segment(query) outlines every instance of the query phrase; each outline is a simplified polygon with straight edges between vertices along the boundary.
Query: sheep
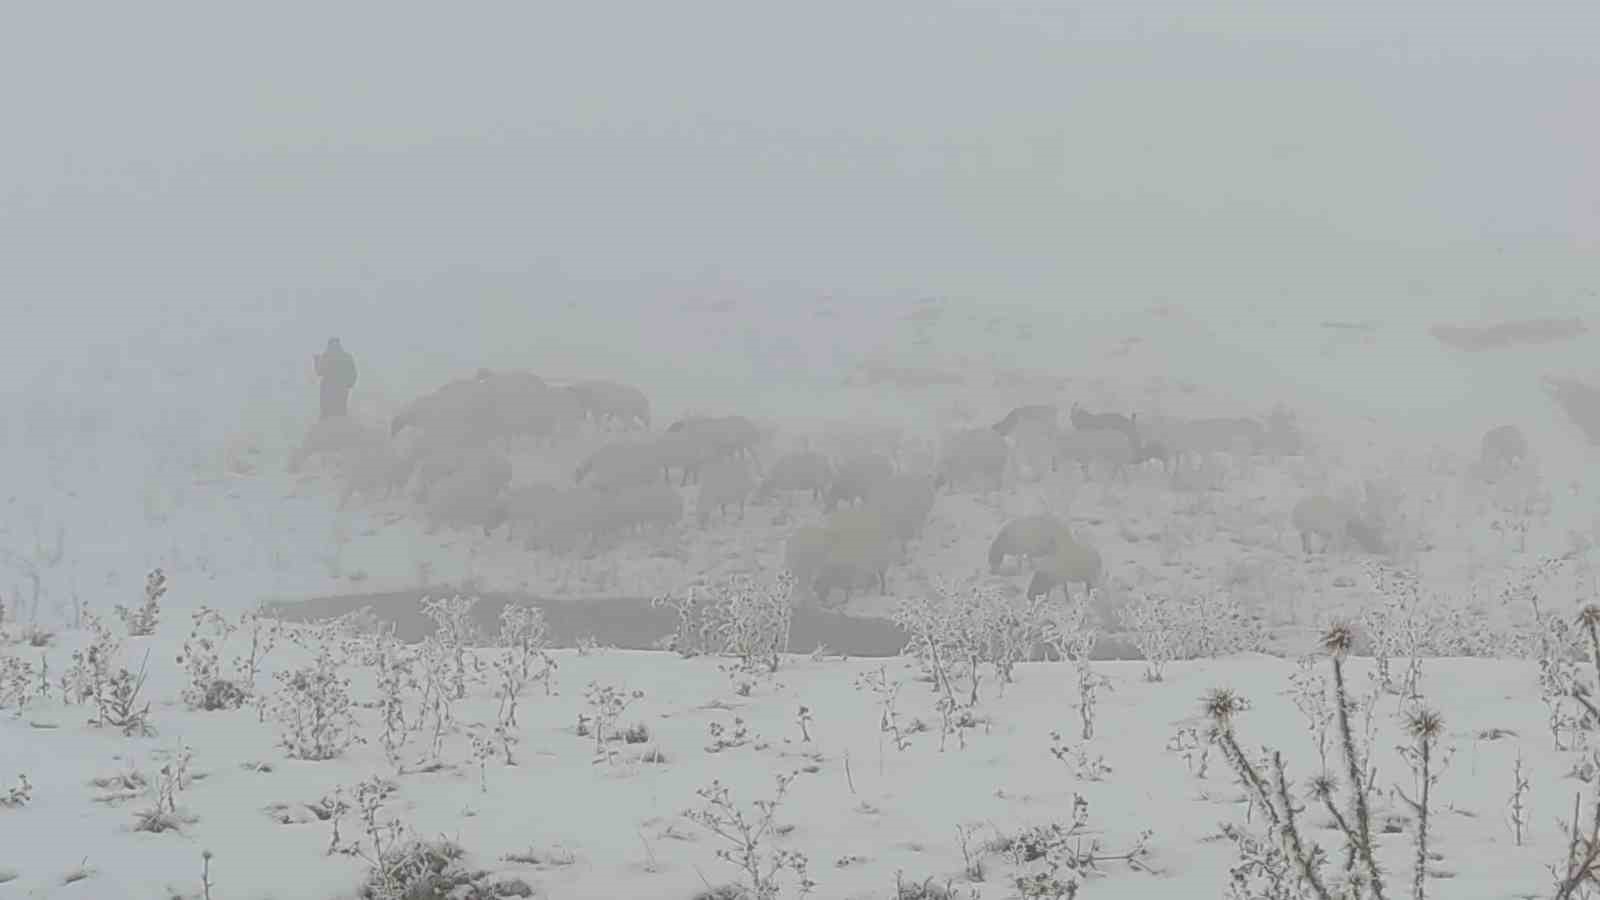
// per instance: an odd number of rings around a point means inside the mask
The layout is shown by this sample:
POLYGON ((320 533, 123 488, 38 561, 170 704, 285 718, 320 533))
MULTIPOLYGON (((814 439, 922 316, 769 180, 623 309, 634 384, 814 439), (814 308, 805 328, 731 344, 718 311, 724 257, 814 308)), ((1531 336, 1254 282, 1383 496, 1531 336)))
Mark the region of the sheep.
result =
POLYGON ((991 543, 988 553, 988 565, 991 573, 998 573, 1008 556, 1037 559, 1049 556, 1055 552, 1063 539, 1072 540, 1069 524, 1056 516, 1048 514, 1035 514, 1012 519, 1003 525, 991 543))
POLYGON ((1083 584, 1086 589, 1098 588, 1104 584, 1104 567, 1100 553, 1091 545, 1064 536, 1058 543, 1055 552, 1035 562, 1035 570, 1026 592, 1029 599, 1048 595, 1057 588, 1061 587, 1065 598, 1070 599, 1069 588, 1071 584, 1083 584))
POLYGON ((447 447, 443 448, 430 448, 415 460, 414 467, 416 485, 414 496, 418 501, 425 502, 430 490, 442 480, 460 472, 475 472, 502 487, 509 485, 512 477, 512 466, 508 458, 488 448, 471 448, 447 447))
POLYGON ((359 452, 372 445, 375 439, 372 429, 347 416, 335 416, 315 423, 309 428, 300 446, 291 454, 288 464, 288 471, 297 473, 310 458, 326 454, 336 456, 351 452, 359 452))
POLYGON ((826 602, 834 589, 843 589, 848 604, 853 589, 877 585, 880 591, 887 593, 887 571, 897 557, 893 527, 879 511, 867 508, 853 508, 836 511, 825 523, 825 552, 811 585, 813 595, 819 603, 826 602))
POLYGON ((1133 446, 1125 432, 1108 428, 1074 428, 1061 434, 1057 446, 1058 458, 1079 464, 1087 475, 1092 466, 1098 465, 1108 467, 1116 474, 1124 474, 1134 458, 1133 446))
POLYGON ((728 506, 738 505, 741 521, 745 511, 746 501, 755 485, 754 479, 746 463, 735 457, 728 457, 708 464, 701 473, 700 484, 696 505, 697 519, 701 528, 706 528, 713 508, 721 515, 725 515, 728 506))
POLYGON ((1162 441, 1181 458, 1202 458, 1220 453, 1229 454, 1237 458, 1248 458, 1267 445, 1267 428, 1261 422, 1247 418, 1204 418, 1193 420, 1177 420, 1164 424, 1162 441))
POLYGON ((719 451, 724 454, 739 455, 757 463, 756 450, 762 439, 761 429, 745 417, 736 415, 720 417, 689 417, 675 422, 666 429, 670 433, 682 432, 703 434, 710 437, 719 451))
POLYGON ((810 491, 814 500, 820 502, 834 477, 833 467, 825 455, 815 451, 797 451, 782 455, 772 463, 756 494, 756 500, 766 501, 779 491, 810 491))
POLYGON ((1303 552, 1308 556, 1312 554, 1311 536, 1315 535, 1323 538, 1323 553, 1331 546, 1352 543, 1371 554, 1383 554, 1386 550, 1377 528, 1362 518, 1353 506, 1320 494, 1302 498, 1292 509, 1291 522, 1300 535, 1303 552))
POLYGON ((1020 476, 1035 481, 1047 471, 1056 471, 1059 467, 1058 445, 1060 438, 1060 430, 1055 423, 1037 419, 1025 419, 1010 429, 1008 436, 1020 476))
POLYGON ((489 382, 493 374, 486 370, 481 370, 472 378, 455 380, 424 396, 413 400, 392 418, 390 432, 394 437, 410 427, 428 431, 438 430, 455 434, 468 443, 479 444, 488 440, 499 430, 495 393, 489 382))
POLYGON ((843 502, 863 501, 869 498, 874 488, 895 474, 894 464, 886 457, 879 454, 867 454, 848 459, 838 466, 825 495, 824 510, 831 513, 843 502))
POLYGON ((539 516, 533 531, 524 541, 524 546, 530 549, 540 548, 558 553, 574 552, 591 546, 604 530, 614 497, 613 493, 590 487, 575 487, 559 491, 548 498, 547 505, 539 516))
POLYGON ((527 437, 552 441, 571 434, 583 419, 584 411, 577 398, 566 391, 551 387, 535 374, 523 371, 490 373, 482 380, 482 389, 489 395, 492 414, 483 428, 492 436, 507 439, 527 437))
POLYGON ((943 481, 936 476, 902 474, 893 476, 875 490, 865 506, 879 515, 888 526, 891 534, 899 541, 903 553, 909 541, 920 536, 934 505, 937 492, 943 481))
POLYGON ((453 473, 432 486, 426 498, 425 509, 428 533, 432 534, 442 525, 458 527, 482 527, 486 536, 496 527, 501 508, 500 494, 505 485, 496 477, 499 473, 477 468, 466 468, 453 473))
POLYGON ((638 486, 655 482, 659 467, 655 449, 651 444, 627 442, 608 444, 600 447, 575 469, 574 480, 580 484, 588 481, 598 487, 613 489, 623 487, 638 486))
POLYGON ((651 422, 651 412, 649 400, 640 390, 632 386, 606 380, 592 379, 580 381, 568 386, 566 390, 575 398, 580 405, 586 418, 598 425, 615 424, 625 429, 637 427, 648 429, 651 422))
POLYGON ((664 485, 652 480, 649 484, 627 486, 607 494, 602 506, 600 517, 603 532, 615 536, 625 536, 641 530, 665 531, 681 522, 684 512, 683 500, 678 491, 669 485, 664 485))
POLYGON ((1116 413, 1091 413, 1075 402, 1071 408, 1069 416, 1072 427, 1079 430, 1090 430, 1107 429, 1121 432, 1127 436, 1130 446, 1136 446, 1141 442, 1137 421, 1137 415, 1127 416, 1116 413))
POLYGON ((341 456, 341 465, 344 488, 338 506, 340 510, 345 509, 352 498, 358 496, 370 500, 387 500, 404 487, 411 477, 416 460, 408 454, 403 453, 386 439, 380 429, 369 429, 367 441, 341 456))
POLYGON ((950 436, 943 447, 938 466, 938 472, 949 484, 964 484, 978 478, 998 491, 1004 485, 1004 475, 1009 456, 1009 449, 1004 438, 990 428, 975 428, 958 432, 950 436))
POLYGON ((990 427, 1003 436, 1010 436, 1017 427, 1027 422, 1039 423, 1053 429, 1059 428, 1058 412, 1054 404, 1036 404, 1016 407, 1003 418, 990 427))
POLYGON ((725 452, 714 436, 702 431, 689 430, 663 433, 652 440, 649 444, 657 466, 661 468, 664 479, 670 482, 671 469, 681 470, 680 486, 685 486, 698 480, 701 467, 707 463, 725 456, 725 452))
POLYGON ((552 484, 540 483, 511 488, 500 500, 499 516, 496 520, 496 528, 500 524, 507 524, 507 540, 513 540, 520 534, 526 540, 539 534, 551 515, 551 511, 560 501, 561 489, 552 484))
POLYGON ((1497 426, 1485 432, 1480 441, 1480 463, 1486 471, 1496 476, 1504 474, 1514 468, 1529 457, 1529 445, 1525 436, 1518 426, 1509 424, 1497 426))

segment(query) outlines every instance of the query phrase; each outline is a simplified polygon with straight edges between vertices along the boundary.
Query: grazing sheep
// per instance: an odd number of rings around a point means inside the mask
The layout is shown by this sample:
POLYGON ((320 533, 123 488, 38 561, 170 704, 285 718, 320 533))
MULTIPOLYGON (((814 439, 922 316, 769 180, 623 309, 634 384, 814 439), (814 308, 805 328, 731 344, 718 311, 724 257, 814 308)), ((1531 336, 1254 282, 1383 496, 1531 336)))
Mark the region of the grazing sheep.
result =
POLYGON ((316 422, 309 428, 301 445, 291 454, 288 464, 288 471, 296 472, 313 457, 324 455, 336 456, 351 452, 359 452, 371 445, 374 440, 373 431, 348 416, 334 416, 316 422))
POLYGON ((667 432, 683 432, 708 436, 721 454, 740 455, 753 462, 757 462, 756 452, 761 443, 762 435, 760 428, 745 417, 736 415, 720 417, 692 417, 679 420, 668 427, 667 432))
POLYGON ((396 436, 408 428, 451 433, 474 445, 481 445, 495 435, 498 429, 498 414, 494 391, 489 384, 492 372, 480 370, 474 378, 453 380, 430 394, 413 400, 391 419, 391 436, 396 436))
POLYGON ((358 496, 368 500, 387 500, 403 489, 411 477, 415 462, 414 458, 402 452, 387 440, 381 429, 368 429, 368 440, 341 456, 341 474, 345 485, 337 508, 344 510, 352 498, 358 496))
POLYGON ((1082 584, 1088 589, 1100 587, 1104 582, 1104 568, 1100 553, 1093 547, 1085 543, 1068 538, 1060 541, 1054 553, 1035 562, 1036 569, 1025 594, 1030 599, 1041 596, 1046 596, 1060 586, 1065 599, 1070 599, 1069 588, 1071 584, 1082 584))
POLYGON ((560 491, 550 498, 539 518, 535 530, 524 541, 524 546, 530 549, 543 549, 556 553, 567 553, 588 549, 604 530, 615 494, 590 487, 575 487, 560 491))
POLYGON ((827 557, 828 543, 827 531, 821 526, 804 526, 793 531, 785 542, 784 557, 784 568, 795 578, 796 598, 814 596, 814 585, 827 557))
POLYGON ((741 522, 744 517, 746 502, 756 483, 745 461, 735 457, 727 457, 707 464, 702 471, 696 505, 697 521, 701 528, 706 528, 712 511, 716 510, 719 515, 725 515, 729 506, 738 505, 741 522))
POLYGON ((686 430, 664 433, 654 438, 649 444, 657 466, 661 468, 664 480, 670 483, 671 470, 678 469, 681 473, 680 486, 685 486, 698 480, 701 468, 709 462, 725 457, 725 453, 715 436, 701 431, 686 430))
POLYGON ((1020 425, 1026 422, 1038 423, 1053 429, 1059 428, 1058 409, 1052 404, 1036 404, 1017 407, 990 428, 1004 436, 1011 436, 1013 431, 1020 425))
POLYGON ((1376 527, 1362 519, 1355 507, 1323 495, 1314 495, 1301 499, 1291 511, 1291 522, 1300 535, 1303 551, 1308 557, 1313 552, 1311 538, 1315 534, 1323 539, 1323 552, 1333 545, 1343 546, 1352 543, 1367 553, 1382 554, 1387 551, 1376 527))
POLYGON ((990 573, 998 573, 1008 556, 1023 558, 1038 559, 1054 554, 1063 538, 1071 541, 1071 532, 1069 524, 1058 517, 1048 514, 1035 514, 1012 519, 1000 528, 987 553, 990 573))
POLYGON ((554 485, 542 483, 513 487, 501 498, 496 528, 500 524, 507 524, 507 540, 514 540, 520 535, 525 540, 538 535, 550 517, 552 509, 560 502, 561 489, 554 485))
POLYGON ((824 526, 826 540, 824 557, 812 583, 812 594, 819 603, 826 602, 834 589, 844 590, 847 604, 854 589, 876 585, 882 592, 887 593, 887 571, 897 557, 897 545, 892 526, 878 511, 862 507, 842 510, 830 515, 824 526))
POLYGON ((1137 422, 1137 416, 1126 416, 1116 413, 1091 413, 1075 402, 1071 408, 1069 416, 1072 427, 1079 430, 1097 430, 1104 429, 1122 432, 1128 439, 1130 446, 1136 446, 1141 442, 1137 422))
POLYGON ((935 503, 937 492, 942 483, 937 476, 900 474, 891 477, 878 488, 867 502, 867 508, 877 514, 887 525, 891 535, 899 541, 903 553, 908 542, 920 536, 935 503))
POLYGON ((1010 430, 1007 436, 1013 452, 1019 477, 1035 481, 1048 471, 1053 472, 1059 469, 1058 445, 1060 440, 1060 428, 1053 422, 1048 422, 1037 419, 1028 419, 1019 423, 1010 430))
POLYGON ((426 454, 416 458, 414 466, 416 486, 414 496, 417 500, 425 502, 430 490, 442 480, 460 472, 474 472, 501 487, 509 485, 512 475, 512 467, 509 459, 494 451, 484 448, 443 447, 430 449, 426 454))
POLYGON ((649 484, 625 487, 610 493, 603 504, 600 518, 603 532, 612 536, 627 536, 644 531, 662 532, 679 524, 684 515, 684 504, 679 492, 669 485, 653 482, 649 484))
POLYGON ((484 427, 492 436, 509 440, 519 436, 552 441, 572 434, 583 419, 584 411, 576 398, 566 391, 551 387, 533 373, 522 371, 490 373, 482 382, 482 389, 489 395, 492 408, 492 417, 484 427))
POLYGON ((1164 430, 1164 442, 1178 454, 1179 458, 1202 459, 1217 454, 1227 454, 1239 459, 1249 458, 1267 444, 1267 429, 1261 422, 1246 418, 1206 418, 1193 420, 1180 420, 1169 423, 1164 430))
POLYGON ((772 463, 756 494, 756 499, 763 502, 771 498, 779 491, 810 491, 814 500, 820 502, 834 477, 833 468, 827 457, 817 451, 797 451, 782 455, 772 463))
POLYGON ((842 503, 851 503, 868 500, 875 488, 886 481, 895 474, 895 466, 887 457, 877 454, 868 454, 848 459, 838 466, 825 495, 824 510, 831 513, 842 503))
POLYGON ((1480 461, 1485 470, 1497 477, 1514 468, 1529 458, 1529 445, 1525 436, 1518 426, 1507 424, 1490 429, 1482 437, 1480 444, 1480 461))
POLYGON ((997 490, 1004 486, 1004 475, 1009 456, 1009 448, 1004 438, 990 428, 974 428, 955 433, 948 438, 942 450, 937 471, 952 485, 963 485, 977 480, 997 490))
POLYGON ((500 510, 500 493, 504 486, 490 473, 476 469, 464 469, 453 473, 431 487, 425 501, 425 515, 428 533, 433 534, 441 525, 459 528, 481 527, 487 536, 499 522, 500 510))
POLYGON ((1109 467, 1115 475, 1124 475, 1135 458, 1133 446, 1126 433, 1115 429, 1103 428, 1084 429, 1076 428, 1062 433, 1057 445, 1058 458, 1079 464, 1086 476, 1093 466, 1109 467))
POLYGON ((588 482, 601 489, 611 489, 649 484, 655 482, 659 468, 655 447, 648 443, 625 442, 604 445, 594 452, 575 470, 574 479, 579 484, 588 482))
POLYGON ((568 386, 567 390, 579 403, 586 418, 597 425, 614 424, 624 429, 639 428, 648 429, 651 421, 650 402, 642 391, 632 386, 605 380, 592 379, 580 381, 568 386))

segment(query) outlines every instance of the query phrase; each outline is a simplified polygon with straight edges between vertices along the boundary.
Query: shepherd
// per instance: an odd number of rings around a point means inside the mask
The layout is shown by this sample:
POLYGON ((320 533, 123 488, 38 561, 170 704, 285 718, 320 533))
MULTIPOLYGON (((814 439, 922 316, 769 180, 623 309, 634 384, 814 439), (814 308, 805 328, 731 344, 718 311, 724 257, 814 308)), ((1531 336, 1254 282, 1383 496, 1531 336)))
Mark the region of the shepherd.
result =
POLYGON ((319 355, 314 355, 315 372, 321 378, 320 393, 320 417, 324 420, 334 417, 348 416, 348 404, 349 394, 357 380, 357 368, 353 358, 342 346, 338 337, 329 338, 325 351, 319 355))

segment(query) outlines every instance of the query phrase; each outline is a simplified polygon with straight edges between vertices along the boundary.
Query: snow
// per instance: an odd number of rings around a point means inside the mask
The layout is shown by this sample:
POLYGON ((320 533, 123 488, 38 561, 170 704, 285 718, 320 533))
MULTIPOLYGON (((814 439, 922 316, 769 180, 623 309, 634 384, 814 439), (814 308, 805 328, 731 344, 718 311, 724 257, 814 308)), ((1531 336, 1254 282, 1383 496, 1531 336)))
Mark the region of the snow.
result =
MULTIPOLYGON (((1021 402, 1051 402, 1197 416, 1259 414, 1280 400, 1300 411, 1317 453, 1231 475, 1222 491, 1172 491, 1148 472, 1118 486, 1062 475, 996 492, 943 495, 908 564, 891 570, 891 594, 911 594, 937 579, 1018 589, 1026 574, 989 575, 982 566, 987 542, 1008 517, 1042 510, 1067 516, 1103 550, 1116 590, 1190 592, 1224 585, 1281 630, 1280 652, 1305 650, 1318 622, 1372 598, 1356 559, 1338 555, 1304 560, 1286 516, 1299 495, 1394 478, 1428 547, 1414 557, 1430 590, 1467 602, 1496 596, 1535 560, 1564 553, 1600 526, 1592 477, 1598 459, 1538 389, 1541 373, 1589 373, 1595 339, 1467 356, 1439 347, 1419 320, 1380 318, 1369 342, 1336 339, 1314 319, 1120 309, 1072 322, 1039 310, 984 305, 795 301, 778 319, 730 285, 631 311, 556 303, 480 316, 465 307, 417 319, 411 341, 359 334, 357 317, 335 326, 363 368, 352 406, 359 417, 380 422, 409 397, 478 366, 525 366, 554 378, 611 377, 645 386, 662 424, 686 412, 741 413, 778 425, 780 445, 820 440, 842 422, 902 428, 916 456, 931 453, 942 430, 990 423, 1021 402), (1489 528, 1495 514, 1464 474, 1484 429, 1512 421, 1528 432, 1553 509, 1528 532, 1526 549, 1489 528), (863 362, 959 374, 960 387, 899 388, 839 376, 863 362), (1037 375, 1019 387, 1004 373, 1037 375)), ((154 737, 132 738, 86 724, 90 709, 50 700, 0 717, 0 791, 25 774, 34 790, 27 806, 0 810, 2 896, 198 897, 202 848, 211 850, 215 897, 337 897, 355 888, 360 862, 326 854, 328 823, 278 824, 262 811, 271 803, 305 804, 388 768, 374 742, 327 762, 288 761, 256 709, 192 713, 179 700, 185 677, 175 659, 202 604, 234 617, 262 602, 443 584, 553 596, 656 596, 709 574, 776 567, 786 533, 818 516, 805 500, 751 506, 745 519, 572 561, 467 534, 428 534, 401 500, 340 510, 328 471, 284 472, 316 404, 309 357, 326 340, 322 323, 275 317, 265 305, 256 319, 216 329, 202 322, 104 323, 76 358, 37 372, 10 358, 20 391, 0 439, 14 479, 1 501, 0 548, 21 556, 0 568, 7 628, 34 617, 30 571, 39 574, 37 621, 57 633, 47 648, 8 643, 2 652, 62 672, 88 635, 71 627, 80 608, 111 617, 112 605, 136 603, 147 572, 161 566, 172 581, 156 636, 126 639, 119 664, 134 668, 148 648, 154 737), (185 744, 199 778, 178 797, 195 821, 177 834, 137 834, 128 827, 149 798, 102 804, 89 779, 134 768, 149 776, 185 744), (94 875, 67 887, 62 877, 84 863, 94 875)), ((980 711, 993 721, 941 754, 936 733, 916 734, 908 751, 879 750, 878 709, 853 680, 880 665, 906 682, 900 713, 937 725, 935 698, 904 660, 791 659, 744 698, 714 661, 641 651, 557 652, 559 696, 524 701, 516 767, 490 762, 484 793, 465 733, 450 738, 447 771, 403 776, 391 809, 419 831, 455 838, 481 867, 520 875, 552 897, 683 897, 734 876, 711 837, 678 816, 715 777, 743 804, 770 796, 772 773, 815 762, 780 808, 781 846, 806 852, 820 897, 890 897, 896 875, 960 879, 959 823, 1016 828, 1070 818, 1073 793, 1086 797, 1095 834, 1113 851, 1152 828, 1148 874, 1110 863, 1083 897, 1219 896, 1235 851, 1212 839, 1219 821, 1244 821, 1240 790, 1216 755, 1204 780, 1164 747, 1183 725, 1202 726, 1197 698, 1216 685, 1235 685, 1254 705, 1238 722, 1242 744, 1283 749, 1294 779, 1311 777, 1316 755, 1285 689, 1293 660, 1259 655, 1173 664, 1162 683, 1145 683, 1140 662, 1097 663, 1114 687, 1101 697, 1090 751, 1113 766, 1103 782, 1079 780, 1049 752, 1050 731, 1076 735, 1075 681, 1066 663, 1024 664, 1002 699, 987 681, 980 711), (624 720, 646 723, 668 763, 593 763, 591 742, 572 733, 590 680, 646 691, 624 720), (768 745, 706 753, 707 723, 737 712, 768 745), (500 860, 529 846, 570 850, 572 864, 536 868, 500 860), (815 714, 808 745, 793 718, 800 703, 815 714), (700 709, 717 698, 734 712, 700 709)), ((1523 660, 1427 660, 1423 688, 1443 713, 1456 755, 1435 792, 1440 897, 1485 898, 1547 892, 1574 793, 1593 793, 1568 775, 1578 755, 1552 749, 1533 664, 1523 660), (1531 778, 1527 844, 1514 847, 1504 817, 1517 752, 1531 778)), ((1388 697, 1378 747, 1384 812, 1400 811, 1386 785, 1410 786, 1388 697)), ((518 456, 518 480, 561 477, 595 443, 518 456)), ((1566 610, 1595 598, 1595 580, 1572 577, 1546 586, 1545 607, 1566 610)), ((1410 832, 1383 836, 1384 866, 1398 886, 1409 871, 1410 832)), ((496 701, 482 688, 458 710, 462 722, 492 722, 496 701)), ((1007 897, 1006 864, 993 858, 979 897, 1007 897)), ((285 644, 257 681, 308 658, 285 644)), ((893 598, 856 596, 851 611, 884 615, 893 598)), ((1339 843, 1313 810, 1310 832, 1333 851, 1339 843)), ((371 694, 370 674, 352 667, 358 699, 371 694)), ((362 733, 373 739, 376 711, 361 709, 362 733)))

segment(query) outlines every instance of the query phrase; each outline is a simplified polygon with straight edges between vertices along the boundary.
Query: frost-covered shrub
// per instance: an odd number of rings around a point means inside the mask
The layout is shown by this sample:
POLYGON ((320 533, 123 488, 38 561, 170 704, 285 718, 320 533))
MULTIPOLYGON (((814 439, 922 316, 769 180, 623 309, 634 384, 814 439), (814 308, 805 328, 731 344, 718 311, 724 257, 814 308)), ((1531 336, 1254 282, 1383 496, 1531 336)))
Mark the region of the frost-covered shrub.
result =
POLYGON ((161 600, 166 594, 168 587, 166 577, 162 569, 158 568, 151 572, 147 578, 143 601, 139 607, 131 609, 121 604, 115 605, 115 610, 128 629, 129 636, 148 636, 153 634, 159 622, 161 600))
POLYGON ((280 727, 280 739, 290 758, 317 761, 335 759, 354 743, 361 741, 353 714, 353 705, 349 692, 349 679, 341 674, 332 653, 324 648, 312 665, 274 674, 280 685, 274 704, 273 714, 280 727))
POLYGON ((193 625, 178 659, 189 675, 190 683, 183 690, 182 699, 191 709, 209 711, 239 708, 246 698, 245 691, 233 682, 221 676, 220 648, 222 643, 235 628, 219 614, 207 606, 193 613, 193 625))
POLYGON ((653 601, 653 606, 670 606, 677 611, 679 620, 675 633, 664 639, 662 644, 686 657, 704 654, 721 653, 738 657, 747 670, 763 666, 771 673, 778 669, 782 654, 788 651, 793 607, 791 597, 796 580, 790 573, 782 572, 768 584, 760 584, 751 574, 737 573, 706 586, 691 588, 684 597, 663 596, 653 601))

